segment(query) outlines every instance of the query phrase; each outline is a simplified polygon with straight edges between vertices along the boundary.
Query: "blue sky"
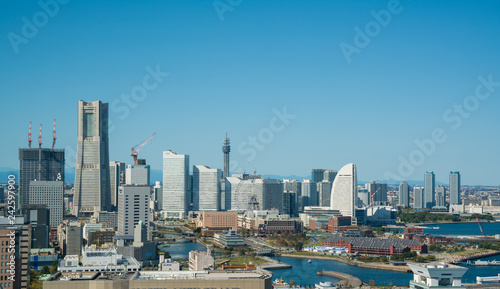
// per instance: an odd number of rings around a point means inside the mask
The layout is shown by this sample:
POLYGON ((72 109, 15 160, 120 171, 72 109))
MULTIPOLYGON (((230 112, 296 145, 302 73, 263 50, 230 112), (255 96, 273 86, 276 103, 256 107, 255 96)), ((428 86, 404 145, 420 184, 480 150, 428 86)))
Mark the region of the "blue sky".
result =
POLYGON ((76 149, 77 100, 99 100, 110 103, 110 117, 114 128, 110 133, 110 159, 131 162, 130 149, 156 131, 156 137, 139 154, 155 169, 161 169, 162 151, 168 149, 190 155, 191 165, 201 164, 222 168, 221 144, 227 131, 232 143, 231 160, 248 172, 256 168, 258 173, 308 176, 312 168, 339 169, 350 161, 357 164, 359 181, 383 180, 390 176, 419 181, 427 169, 435 171, 437 180, 447 183, 450 170, 462 171, 462 184, 499 185, 500 105, 500 58, 500 1, 304 1, 185 1, 68 1, 64 4, 41 0, 48 5, 49 17, 37 1, 0 1, 0 85, 2 93, 2 134, 0 167, 18 167, 17 148, 26 147, 29 121, 33 121, 33 137, 35 147, 39 124, 43 123, 43 147, 50 147, 53 118, 57 123, 57 147, 65 148, 69 165, 76 149), (152 69, 162 71, 161 84, 149 77, 150 90, 144 90, 142 82, 152 69), (128 106, 121 96, 140 92, 147 92, 128 106), (341 49, 341 44, 356 48, 349 62, 341 49), (454 111, 454 105, 464 103, 469 110, 462 115, 454 111), (283 114, 283 110, 294 118, 275 119, 277 111, 283 114), (440 138, 426 142, 437 128, 440 138), (258 139, 256 147, 250 144, 248 137, 258 139), (423 149, 416 145, 418 141, 428 144, 423 149), (356 37, 366 41, 356 47, 356 37), (480 95, 490 94, 479 99, 476 95, 477 86, 480 95), (29 30, 26 25, 34 25, 37 31, 29 30), (382 23, 373 15, 382 15, 382 23), (359 29, 368 36, 358 36, 359 29))

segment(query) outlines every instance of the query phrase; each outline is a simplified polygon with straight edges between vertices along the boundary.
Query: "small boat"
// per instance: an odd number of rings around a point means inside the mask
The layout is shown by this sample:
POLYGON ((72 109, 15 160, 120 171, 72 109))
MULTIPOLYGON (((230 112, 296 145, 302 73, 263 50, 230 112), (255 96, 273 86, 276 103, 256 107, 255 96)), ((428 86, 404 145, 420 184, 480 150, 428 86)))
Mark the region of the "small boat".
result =
POLYGON ((312 261, 310 259, 306 262, 308 263, 311 263, 312 261))

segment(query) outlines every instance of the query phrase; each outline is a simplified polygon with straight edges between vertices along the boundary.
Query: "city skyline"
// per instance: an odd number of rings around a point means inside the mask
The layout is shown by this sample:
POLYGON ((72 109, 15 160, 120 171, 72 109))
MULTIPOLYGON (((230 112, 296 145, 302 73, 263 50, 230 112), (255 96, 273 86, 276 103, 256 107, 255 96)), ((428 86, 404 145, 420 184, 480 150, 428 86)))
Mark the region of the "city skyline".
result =
MULTIPOLYGON (((386 180, 388 175, 402 176, 394 180, 420 180, 427 169, 435 172, 437 181, 448 184, 449 171, 460 171, 464 185, 497 185, 499 155, 494 153, 500 142, 500 137, 493 133, 500 119, 494 108, 500 104, 498 86, 500 57, 497 53, 500 44, 490 36, 500 33, 500 28, 495 19, 500 7, 498 3, 450 4, 400 1, 388 24, 347 62, 341 43, 353 45, 359 27, 364 28, 380 11, 388 9, 388 1, 319 3, 312 5, 296 2, 276 1, 272 3, 244 3, 225 13, 222 21, 211 3, 155 3, 145 6, 129 3, 125 5, 69 2, 58 7, 58 12, 25 43, 18 44, 16 53, 8 36, 0 43, 4 56, 4 68, 0 73, 7 109, 1 118, 10 124, 4 128, 10 140, 0 145, 3 152, 0 167, 17 168, 16 150, 27 146, 28 126, 31 120, 35 128, 42 122, 44 147, 49 147, 52 120, 57 119, 57 148, 65 149, 68 168, 75 165, 77 126, 75 113, 77 100, 99 100, 110 104, 110 160, 131 163, 130 148, 157 131, 156 139, 139 153, 155 171, 162 168, 161 152, 170 149, 189 154, 194 164, 224 169, 220 146, 226 131, 231 139, 231 162, 250 173, 256 168, 259 174, 270 174, 307 176, 312 168, 340 169, 346 163, 356 163, 360 181, 386 180), (147 91, 147 96, 123 99, 139 91, 147 91), (470 109, 461 114, 457 113, 456 105, 470 109), (277 10, 283 15, 277 24, 274 17, 277 10), (489 91, 492 97, 481 97, 489 91), (421 113, 425 103, 425 118, 421 113), (308 153, 295 154, 300 149, 308 153)), ((22 36, 23 16, 31 22, 35 13, 43 9, 36 3, 22 4, 10 3, 0 12, 5 20, 0 29, 6 37, 12 33, 22 36)))

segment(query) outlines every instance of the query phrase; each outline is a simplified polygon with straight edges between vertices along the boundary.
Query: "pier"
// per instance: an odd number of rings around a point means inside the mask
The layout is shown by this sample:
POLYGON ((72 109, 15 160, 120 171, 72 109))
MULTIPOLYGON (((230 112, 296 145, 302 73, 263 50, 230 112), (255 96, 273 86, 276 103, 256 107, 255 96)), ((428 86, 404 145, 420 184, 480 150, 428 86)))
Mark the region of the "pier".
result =
POLYGON ((319 276, 327 276, 332 277, 341 280, 335 283, 337 285, 341 285, 344 287, 360 288, 362 285, 367 285, 367 284, 363 282, 358 278, 354 276, 348 274, 332 271, 318 271, 317 274, 319 276))

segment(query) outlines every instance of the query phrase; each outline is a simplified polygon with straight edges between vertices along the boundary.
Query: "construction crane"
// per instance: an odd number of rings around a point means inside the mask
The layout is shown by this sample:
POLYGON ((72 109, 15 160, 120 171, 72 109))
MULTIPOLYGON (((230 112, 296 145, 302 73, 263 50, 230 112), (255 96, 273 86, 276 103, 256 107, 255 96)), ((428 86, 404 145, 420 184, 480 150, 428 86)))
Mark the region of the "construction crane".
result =
POLYGON ((38 140, 39 147, 41 150, 42 142, 42 124, 40 124, 40 130, 38 140))
POLYGON ((56 131, 55 124, 55 120, 54 118, 53 131, 53 138, 52 149, 53 151, 56 141, 56 131))
POLYGON ((370 204, 369 204, 368 208, 372 207, 373 200, 374 196, 382 187, 380 186, 375 192, 371 194, 370 200, 370 204))
POLYGON ((488 238, 485 234, 483 229, 481 225, 478 216, 477 218, 477 214, 475 214, 475 217, 479 226, 481 232, 483 237, 488 238))
POLYGON ((29 127, 29 131, 28 138, 29 147, 31 150, 31 141, 32 143, 31 134, 31 126, 32 122, 30 121, 29 127))
POLYGON ((142 143, 137 145, 133 147, 132 146, 131 153, 132 151, 131 156, 133 157, 134 161, 134 165, 137 165, 137 153, 141 150, 144 145, 150 141, 152 137, 157 133, 155 132, 143 142, 142 143))

